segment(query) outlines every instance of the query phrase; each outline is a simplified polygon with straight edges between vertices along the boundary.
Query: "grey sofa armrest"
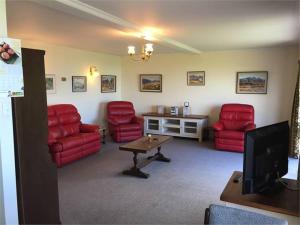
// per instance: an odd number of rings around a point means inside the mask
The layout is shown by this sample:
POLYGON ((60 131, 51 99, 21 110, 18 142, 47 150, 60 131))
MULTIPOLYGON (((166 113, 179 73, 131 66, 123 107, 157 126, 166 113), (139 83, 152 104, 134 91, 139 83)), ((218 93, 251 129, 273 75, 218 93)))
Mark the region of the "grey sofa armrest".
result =
POLYGON ((205 212, 205 216, 209 217, 204 222, 208 222, 207 224, 215 225, 242 224, 260 225, 264 224, 281 225, 288 225, 288 222, 286 220, 273 217, 253 212, 248 211, 241 209, 212 204, 209 208, 209 212, 205 212))

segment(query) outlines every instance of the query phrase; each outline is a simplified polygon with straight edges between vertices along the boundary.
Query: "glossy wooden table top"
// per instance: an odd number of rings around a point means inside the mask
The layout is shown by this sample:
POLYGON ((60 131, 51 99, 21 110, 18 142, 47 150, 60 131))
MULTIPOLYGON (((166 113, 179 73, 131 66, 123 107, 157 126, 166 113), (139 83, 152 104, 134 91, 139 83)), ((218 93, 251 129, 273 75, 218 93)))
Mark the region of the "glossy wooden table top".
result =
POLYGON ((148 136, 143 137, 136 140, 120 146, 119 149, 119 150, 135 152, 141 153, 145 153, 151 150, 160 146, 164 143, 171 141, 174 138, 170 136, 157 135, 153 135, 151 136, 151 140, 150 142, 148 136))

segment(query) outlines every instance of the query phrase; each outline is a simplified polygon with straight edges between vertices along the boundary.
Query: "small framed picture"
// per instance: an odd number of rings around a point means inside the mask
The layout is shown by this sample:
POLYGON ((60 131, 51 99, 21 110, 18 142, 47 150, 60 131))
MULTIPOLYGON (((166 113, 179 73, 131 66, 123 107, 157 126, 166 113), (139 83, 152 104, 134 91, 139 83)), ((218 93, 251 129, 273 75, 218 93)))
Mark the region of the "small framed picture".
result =
POLYGON ((54 74, 46 74, 46 79, 45 77, 46 83, 46 88, 47 94, 55 94, 56 92, 56 79, 54 74))
POLYGON ((205 71, 190 71, 188 72, 187 73, 187 85, 190 86, 204 86, 205 84, 205 71))
POLYGON ((86 76, 72 76, 72 92, 86 92, 87 90, 87 80, 86 76))
POLYGON ((116 76, 114 75, 101 75, 101 92, 104 93, 116 92, 116 76))
POLYGON ((250 71, 248 72, 237 72, 236 89, 236 93, 239 94, 267 94, 268 71, 250 71))
POLYGON ((140 91, 143 92, 162 92, 162 75, 160 74, 141 74, 140 77, 140 91))

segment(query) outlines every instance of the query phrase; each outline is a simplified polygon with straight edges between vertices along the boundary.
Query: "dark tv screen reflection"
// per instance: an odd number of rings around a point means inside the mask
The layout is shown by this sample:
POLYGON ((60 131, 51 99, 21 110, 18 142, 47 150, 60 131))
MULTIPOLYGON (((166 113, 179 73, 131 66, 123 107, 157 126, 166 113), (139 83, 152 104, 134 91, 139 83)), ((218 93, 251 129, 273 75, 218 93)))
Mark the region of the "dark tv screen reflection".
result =
POLYGON ((283 121, 285 122, 278 123, 248 131, 245 135, 245 149, 244 154, 243 177, 242 194, 258 193, 265 193, 273 189, 281 183, 277 181, 288 172, 288 161, 289 139, 289 128, 288 121, 283 121))

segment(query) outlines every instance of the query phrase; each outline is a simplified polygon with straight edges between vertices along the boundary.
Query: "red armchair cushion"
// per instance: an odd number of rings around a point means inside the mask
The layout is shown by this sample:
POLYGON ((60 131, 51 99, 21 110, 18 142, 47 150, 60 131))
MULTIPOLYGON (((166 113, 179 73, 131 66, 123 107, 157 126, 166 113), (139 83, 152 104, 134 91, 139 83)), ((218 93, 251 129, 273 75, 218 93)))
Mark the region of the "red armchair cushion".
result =
POLYGON ((120 124, 120 125, 115 127, 115 131, 126 132, 126 131, 130 131, 141 130, 141 128, 140 124, 136 123, 133 123, 129 124, 120 124))
POLYGON ((48 106, 48 143, 52 157, 55 162, 59 167, 95 152, 98 152, 100 148, 100 141, 99 126, 95 125, 83 124, 80 122, 81 118, 75 106, 68 104, 61 104, 59 105, 48 106))
POLYGON ((126 124, 131 122, 132 120, 132 116, 130 115, 123 115, 119 116, 111 116, 111 120, 115 121, 114 122, 114 123, 119 124, 126 124))
POLYGON ((213 129, 219 131, 224 129, 224 125, 220 122, 218 122, 213 125, 213 129))
POLYGON ((242 152, 244 151, 244 139, 245 131, 251 129, 255 129, 254 118, 254 110, 253 106, 244 104, 224 104, 221 109, 219 120, 213 127, 215 131, 215 148, 222 150, 226 150, 242 152))
POLYGON ((80 124, 79 123, 75 123, 75 124, 62 125, 61 128, 63 133, 63 137, 66 137, 75 135, 79 134, 79 128, 80 124))
POLYGON ((70 112, 72 113, 60 114, 58 118, 59 118, 59 120, 60 124, 64 125, 69 124, 76 124, 80 122, 81 118, 79 114, 77 113, 79 112, 70 112))
POLYGON ((48 143, 59 138, 61 138, 63 136, 62 131, 59 127, 48 127, 48 143), (51 141, 49 141, 50 139, 51 141))
POLYGON ((70 137, 66 137, 58 139, 57 141, 58 142, 53 145, 53 150, 56 152, 61 152, 61 151, 69 149, 74 147, 79 146, 83 144, 83 139, 79 136, 68 136, 70 137))
POLYGON ((100 126, 96 125, 86 124, 81 124, 80 127, 80 132, 83 133, 88 133, 95 132, 95 133, 99 132, 99 130, 100 126))
POLYGON ((86 144, 94 141, 98 141, 100 138, 100 134, 95 132, 91 133, 80 133, 79 136, 82 140, 84 144, 86 144))
POLYGON ((60 128, 57 126, 59 126, 59 122, 54 110, 52 107, 48 107, 48 130, 49 128, 48 135, 48 143, 52 143, 56 142, 56 139, 62 137, 62 132, 60 128))
POLYGON ((251 130, 256 128, 256 125, 252 123, 248 124, 245 128, 245 131, 251 130))
POLYGON ((108 123, 109 131, 115 141, 119 142, 128 141, 134 140, 142 136, 142 131, 141 120, 136 117, 135 115, 135 111, 132 103, 131 102, 123 101, 112 101, 114 102, 109 102, 107 105, 107 119, 108 123))
POLYGON ((223 130, 223 131, 216 132, 215 135, 216 138, 227 139, 240 140, 244 140, 244 132, 238 131, 227 130, 223 130))
POLYGON ((135 111, 131 102, 121 101, 112 101, 114 102, 109 102, 107 105, 108 118, 114 122, 112 123, 119 124, 123 124, 130 123, 131 121, 135 116, 135 111))
POLYGON ((245 127, 250 123, 254 123, 254 110, 253 106, 249 105, 241 104, 224 104, 221 109, 221 111, 219 121, 224 125, 224 129, 229 130, 245 130, 245 127))

